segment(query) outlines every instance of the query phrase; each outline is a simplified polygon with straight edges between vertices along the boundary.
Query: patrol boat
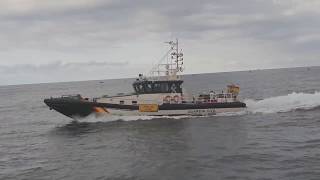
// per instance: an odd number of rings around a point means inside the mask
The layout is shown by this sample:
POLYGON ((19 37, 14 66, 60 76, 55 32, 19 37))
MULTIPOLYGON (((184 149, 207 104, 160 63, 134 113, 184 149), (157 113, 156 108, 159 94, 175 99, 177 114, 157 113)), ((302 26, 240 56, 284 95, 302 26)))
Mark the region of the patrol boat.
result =
POLYGON ((209 116, 224 112, 234 112, 242 110, 246 107, 246 104, 238 100, 238 95, 240 90, 239 86, 232 84, 227 86, 227 90, 220 93, 216 93, 212 91, 194 96, 189 96, 184 92, 183 85, 184 82, 181 75, 184 69, 182 48, 180 51, 178 39, 175 41, 166 42, 171 46, 163 59, 167 62, 157 64, 150 72, 149 76, 140 75, 133 83, 134 93, 126 94, 121 93, 113 96, 106 95, 96 98, 86 98, 79 95, 70 95, 54 98, 45 99, 44 102, 49 108, 75 119, 88 116, 92 114, 97 116, 106 115, 129 116, 179 116, 183 115, 190 116, 209 116))

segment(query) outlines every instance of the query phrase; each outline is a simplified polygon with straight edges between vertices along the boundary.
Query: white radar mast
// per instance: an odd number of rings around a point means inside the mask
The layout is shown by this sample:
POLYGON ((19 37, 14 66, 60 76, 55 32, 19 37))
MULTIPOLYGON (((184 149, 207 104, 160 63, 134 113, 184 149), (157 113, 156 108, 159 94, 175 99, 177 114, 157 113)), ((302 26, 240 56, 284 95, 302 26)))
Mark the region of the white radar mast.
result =
POLYGON ((183 63, 183 53, 181 48, 179 51, 179 42, 177 38, 175 42, 174 41, 164 42, 170 45, 170 48, 166 54, 160 61, 156 66, 154 66, 150 72, 152 79, 160 79, 161 77, 166 79, 167 80, 173 80, 180 79, 179 73, 183 72, 184 68, 183 63), (163 64, 163 62, 166 58, 167 62, 163 64))

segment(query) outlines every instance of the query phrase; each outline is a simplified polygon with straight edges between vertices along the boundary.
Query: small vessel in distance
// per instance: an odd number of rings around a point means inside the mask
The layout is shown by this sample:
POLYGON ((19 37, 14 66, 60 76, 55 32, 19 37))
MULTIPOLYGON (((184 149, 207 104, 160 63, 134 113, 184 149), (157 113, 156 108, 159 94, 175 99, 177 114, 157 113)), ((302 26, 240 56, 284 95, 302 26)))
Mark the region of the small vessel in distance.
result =
POLYGON ((186 95, 183 88, 183 80, 181 74, 183 70, 183 55, 182 50, 179 50, 179 43, 177 39, 175 42, 171 41, 166 43, 170 44, 170 48, 165 56, 166 62, 155 66, 148 77, 141 74, 133 83, 134 92, 129 94, 120 93, 114 96, 105 95, 97 98, 85 98, 80 95, 70 95, 54 98, 45 99, 44 102, 50 109, 53 109, 69 117, 74 118, 85 117, 92 114, 99 115, 139 116, 179 116, 183 115, 202 116, 214 115, 223 112, 234 112, 239 111, 246 107, 246 104, 238 100, 238 95, 240 90, 239 86, 233 85, 228 85, 226 92, 216 93, 212 91, 191 97, 186 95))

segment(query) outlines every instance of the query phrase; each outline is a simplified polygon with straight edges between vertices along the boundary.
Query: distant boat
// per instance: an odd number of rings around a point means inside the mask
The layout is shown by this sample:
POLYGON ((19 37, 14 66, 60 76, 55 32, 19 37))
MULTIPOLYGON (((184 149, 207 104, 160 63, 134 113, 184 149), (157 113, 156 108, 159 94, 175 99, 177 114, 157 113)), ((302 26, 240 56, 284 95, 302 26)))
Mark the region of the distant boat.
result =
POLYGON ((176 41, 166 42, 171 46, 164 59, 168 62, 157 64, 151 71, 148 77, 141 74, 132 84, 134 92, 130 94, 119 93, 114 96, 105 95, 97 98, 84 98, 80 95, 71 95, 54 98, 45 99, 44 102, 49 107, 71 118, 85 117, 91 114, 100 115, 106 115, 149 116, 178 116, 182 115, 203 116, 214 115, 221 112, 232 112, 239 111, 246 107, 246 104, 238 100, 238 95, 241 88, 233 84, 229 85, 226 90, 219 93, 212 91, 191 97, 186 95, 183 91, 183 80, 180 75, 184 69, 183 62, 183 55, 182 50, 179 50, 179 43, 177 39, 176 41))

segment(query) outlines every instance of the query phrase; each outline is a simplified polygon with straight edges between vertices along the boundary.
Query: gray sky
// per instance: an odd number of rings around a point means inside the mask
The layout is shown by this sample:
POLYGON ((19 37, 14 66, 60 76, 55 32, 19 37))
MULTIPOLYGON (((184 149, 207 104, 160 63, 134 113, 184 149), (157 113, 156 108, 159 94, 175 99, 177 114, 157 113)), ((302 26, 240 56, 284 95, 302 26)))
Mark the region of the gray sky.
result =
POLYGON ((186 73, 197 73, 272 68, 320 65, 319 57, 320 33, 320 0, 314 0, 160 0, 65 0, 61 1, 53 0, 0 0, 0 84, 10 84, 31 83, 133 77, 142 72, 146 72, 163 56, 167 48, 163 42, 179 37, 185 56, 186 73))

